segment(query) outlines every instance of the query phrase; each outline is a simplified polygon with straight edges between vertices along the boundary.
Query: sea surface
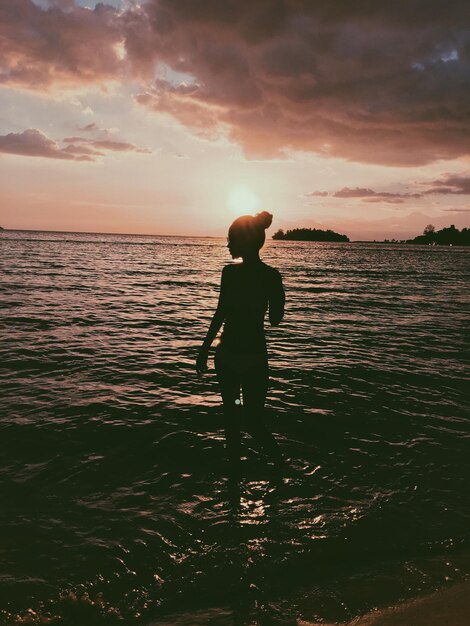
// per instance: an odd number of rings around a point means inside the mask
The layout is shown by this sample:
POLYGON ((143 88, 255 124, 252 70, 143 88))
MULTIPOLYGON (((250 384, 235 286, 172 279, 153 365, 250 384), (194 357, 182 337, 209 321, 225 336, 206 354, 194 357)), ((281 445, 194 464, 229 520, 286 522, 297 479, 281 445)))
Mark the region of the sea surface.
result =
POLYGON ((0 624, 91 624, 176 624, 178 614, 193 615, 185 624, 294 624, 296 618, 318 622, 344 622, 362 613, 470 579, 469 434, 466 359, 469 305, 470 249, 363 243, 342 244, 267 241, 262 258, 282 272, 286 293, 286 316, 280 327, 266 327, 271 376, 266 415, 294 471, 280 482, 248 436, 244 441, 243 478, 238 506, 227 487, 220 397, 211 357, 209 373, 198 378, 194 361, 216 305, 222 266, 231 261, 223 239, 6 231, 0 235, 0 624))

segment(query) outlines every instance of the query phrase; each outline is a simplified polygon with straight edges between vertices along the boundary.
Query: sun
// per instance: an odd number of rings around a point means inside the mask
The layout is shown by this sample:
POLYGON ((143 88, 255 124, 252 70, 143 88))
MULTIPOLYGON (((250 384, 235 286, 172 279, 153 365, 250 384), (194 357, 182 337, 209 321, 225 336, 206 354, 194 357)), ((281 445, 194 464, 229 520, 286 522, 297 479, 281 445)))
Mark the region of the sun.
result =
POLYGON ((239 184, 231 189, 228 195, 228 207, 231 212, 237 215, 252 214, 260 207, 260 199, 249 187, 243 184, 239 184))

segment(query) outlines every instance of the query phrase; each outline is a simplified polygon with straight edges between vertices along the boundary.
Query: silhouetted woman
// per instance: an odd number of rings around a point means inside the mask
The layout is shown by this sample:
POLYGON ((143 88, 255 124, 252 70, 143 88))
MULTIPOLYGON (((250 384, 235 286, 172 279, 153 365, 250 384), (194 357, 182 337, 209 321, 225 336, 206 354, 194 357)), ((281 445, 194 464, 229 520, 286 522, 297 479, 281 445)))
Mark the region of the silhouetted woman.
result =
POLYGON ((197 372, 207 371, 208 351, 221 326, 225 322, 221 340, 216 349, 215 367, 223 402, 227 448, 232 477, 238 478, 240 457, 240 389, 242 392, 245 428, 274 463, 280 467, 284 462, 275 439, 265 423, 264 409, 269 379, 268 360, 264 330, 264 316, 269 307, 269 322, 276 327, 283 320, 285 299, 281 275, 277 270, 264 263, 258 255, 265 241, 265 230, 271 225, 272 215, 264 211, 254 216, 243 216, 233 221, 228 233, 228 247, 232 258, 242 258, 244 262, 225 265, 223 269, 218 305, 197 359, 197 372))

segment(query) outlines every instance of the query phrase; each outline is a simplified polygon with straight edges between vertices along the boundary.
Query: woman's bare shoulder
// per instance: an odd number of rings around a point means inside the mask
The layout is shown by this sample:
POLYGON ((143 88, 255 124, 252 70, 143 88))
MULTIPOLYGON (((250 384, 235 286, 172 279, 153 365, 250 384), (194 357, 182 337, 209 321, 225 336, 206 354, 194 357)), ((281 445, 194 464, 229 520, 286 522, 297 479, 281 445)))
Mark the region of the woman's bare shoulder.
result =
POLYGON ((265 269, 265 271, 268 277, 275 280, 279 280, 281 277, 279 270, 263 262, 263 265, 265 269))

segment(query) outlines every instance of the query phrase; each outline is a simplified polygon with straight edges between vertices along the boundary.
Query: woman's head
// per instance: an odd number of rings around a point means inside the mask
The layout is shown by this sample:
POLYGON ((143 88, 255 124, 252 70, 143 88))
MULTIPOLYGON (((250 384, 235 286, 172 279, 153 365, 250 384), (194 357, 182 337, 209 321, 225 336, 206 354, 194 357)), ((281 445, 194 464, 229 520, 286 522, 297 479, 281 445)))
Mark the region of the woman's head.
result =
POLYGON ((271 225, 273 216, 266 211, 264 211, 253 216, 248 215, 237 218, 232 224, 229 229, 228 236, 228 247, 231 254, 234 258, 249 256, 257 254, 264 244, 265 240, 265 230, 271 225))

